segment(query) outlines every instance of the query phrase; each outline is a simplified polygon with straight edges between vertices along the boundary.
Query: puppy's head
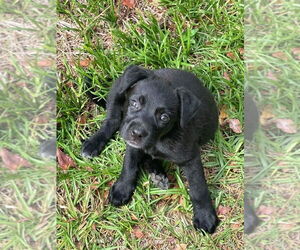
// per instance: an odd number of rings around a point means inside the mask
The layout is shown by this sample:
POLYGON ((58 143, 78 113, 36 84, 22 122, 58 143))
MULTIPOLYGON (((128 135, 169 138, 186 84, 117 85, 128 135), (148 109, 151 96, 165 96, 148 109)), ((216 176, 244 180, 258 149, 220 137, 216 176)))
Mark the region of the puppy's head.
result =
MULTIPOLYGON (((156 144, 157 140, 161 138, 174 128, 174 126, 179 126, 184 127, 196 112, 197 107, 197 102, 190 92, 180 88, 175 89, 170 82, 153 74, 153 72, 136 66, 131 68, 135 75, 130 77, 124 75, 124 79, 131 79, 130 87, 126 86, 126 102, 127 102, 125 106, 126 112, 121 128, 121 135, 130 146, 137 148, 147 149, 156 144)), ((130 74, 130 68, 123 73, 126 74, 130 74)))
POLYGON ((124 81, 123 86, 126 86, 126 113, 121 128, 121 135, 130 146, 137 148, 147 149, 156 143, 157 140, 166 134, 171 130, 178 118, 179 101, 174 90, 170 85, 170 83, 154 75, 151 71, 136 66, 132 66, 126 70, 123 76, 124 80, 129 79, 131 82, 129 87, 124 81))

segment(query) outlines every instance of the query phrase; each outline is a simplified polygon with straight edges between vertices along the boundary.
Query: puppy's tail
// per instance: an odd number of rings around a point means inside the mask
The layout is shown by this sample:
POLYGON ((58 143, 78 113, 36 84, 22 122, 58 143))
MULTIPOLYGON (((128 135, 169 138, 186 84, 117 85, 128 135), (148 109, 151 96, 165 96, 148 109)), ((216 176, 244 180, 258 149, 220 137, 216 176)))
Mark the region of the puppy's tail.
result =
POLYGON ((104 108, 106 108, 106 101, 105 99, 95 95, 93 92, 95 92, 95 91, 92 86, 92 76, 90 75, 88 76, 84 76, 84 86, 87 87, 86 93, 91 100, 92 101, 96 104, 104 108))

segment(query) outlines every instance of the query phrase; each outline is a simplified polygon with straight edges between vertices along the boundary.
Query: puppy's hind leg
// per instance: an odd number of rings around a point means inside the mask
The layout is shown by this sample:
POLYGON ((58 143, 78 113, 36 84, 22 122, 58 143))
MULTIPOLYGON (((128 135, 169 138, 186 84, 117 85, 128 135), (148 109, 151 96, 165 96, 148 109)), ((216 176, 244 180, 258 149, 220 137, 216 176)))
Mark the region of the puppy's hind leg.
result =
POLYGON ((149 156, 148 155, 145 159, 144 163, 144 167, 148 172, 150 176, 151 180, 155 186, 161 189, 165 190, 169 188, 169 181, 167 175, 164 170, 161 161, 156 159, 153 159, 149 156))

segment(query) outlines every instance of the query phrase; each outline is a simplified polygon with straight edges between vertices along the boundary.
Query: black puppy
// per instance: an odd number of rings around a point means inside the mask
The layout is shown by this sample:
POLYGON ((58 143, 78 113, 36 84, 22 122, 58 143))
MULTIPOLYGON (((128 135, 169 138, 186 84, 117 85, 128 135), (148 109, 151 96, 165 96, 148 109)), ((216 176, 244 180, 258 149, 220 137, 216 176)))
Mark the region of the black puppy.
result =
POLYGON ((129 66, 121 77, 116 80, 110 92, 107 103, 107 117, 100 130, 85 142, 82 147, 82 156, 90 158, 98 155, 116 131, 120 129, 121 135, 125 140, 127 145, 123 168, 120 177, 111 188, 109 198, 111 203, 117 207, 128 203, 135 189, 140 166, 146 164, 150 166, 150 173, 166 175, 162 168, 162 160, 172 161, 183 169, 189 183, 190 195, 193 204, 194 216, 193 222, 196 229, 201 229, 212 234, 219 222, 212 204, 205 178, 199 152, 199 147, 213 138, 218 125, 218 113, 216 105, 212 96, 208 89, 204 87, 199 79, 194 75, 185 71, 174 69, 149 70, 136 66, 129 66))

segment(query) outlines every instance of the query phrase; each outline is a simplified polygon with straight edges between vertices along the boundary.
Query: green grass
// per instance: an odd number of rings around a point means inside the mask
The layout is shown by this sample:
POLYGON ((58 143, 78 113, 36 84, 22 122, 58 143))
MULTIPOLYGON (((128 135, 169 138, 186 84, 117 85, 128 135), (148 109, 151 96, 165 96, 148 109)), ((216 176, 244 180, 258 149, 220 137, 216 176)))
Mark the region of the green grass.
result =
POLYGON ((192 209, 185 181, 176 166, 165 163, 172 180, 171 188, 165 191, 154 188, 147 175, 143 173, 131 202, 124 207, 116 208, 107 203, 108 190, 120 173, 125 149, 125 144, 119 136, 112 140, 101 155, 92 160, 83 160, 79 154, 82 141, 96 131, 105 117, 105 110, 97 107, 87 99, 82 80, 87 70, 94 75, 93 83, 99 95, 105 97, 112 83, 123 71, 127 65, 136 64, 152 69, 163 68, 181 68, 195 73, 213 93, 219 107, 226 105, 229 117, 243 121, 243 93, 244 63, 239 52, 243 45, 243 1, 231 3, 220 1, 208 1, 201 3, 197 1, 139 1, 136 10, 129 10, 118 2, 110 1, 91 1, 87 2, 71 1, 59 1, 57 8, 60 20, 58 27, 58 68, 60 75, 57 103, 58 145, 76 161, 77 167, 64 172, 59 170, 57 182, 58 187, 57 210, 57 241, 59 249, 118 249, 122 248, 135 249, 172 249, 178 244, 186 244, 188 249, 239 249, 243 247, 243 136, 232 132, 227 126, 223 127, 216 133, 216 139, 201 151, 210 191, 216 207, 220 205, 232 208, 226 215, 220 215, 221 223, 214 235, 203 235, 192 228, 192 209), (86 58, 90 58, 91 62, 87 69, 81 66, 79 62, 86 58), (138 227, 143 233, 143 238, 138 238, 134 234, 138 227), (229 73, 230 81, 224 78, 224 72, 229 73), (84 114, 87 122, 79 122, 84 114), (228 52, 234 53, 235 58, 228 56, 228 52))
POLYGON ((55 60, 55 38, 53 34, 53 25, 55 17, 52 7, 29 1, 24 1, 1 1, 0 11, 1 15, 1 49, 0 56, 1 60, 0 99, 0 149, 5 148, 11 152, 24 158, 31 163, 31 167, 21 167, 13 172, 1 158, 0 161, 0 249, 55 249, 55 229, 56 225, 55 208, 55 190, 56 178, 55 163, 43 160, 38 155, 40 142, 49 138, 55 136, 55 89, 45 84, 45 78, 56 71, 52 68, 42 68, 36 63, 43 60, 55 60), (36 118, 43 117, 47 119, 43 122, 38 122, 36 118))
MULTIPOLYGON (((299 23, 299 3, 295 1, 285 1, 278 3, 259 1, 254 4, 250 4, 246 7, 245 40, 246 44, 245 48, 248 70, 246 76, 246 86, 250 89, 261 110, 268 106, 272 107, 275 118, 285 118, 292 119, 299 128, 300 117, 299 110, 299 59, 291 51, 299 46, 298 38, 299 26, 294 24, 299 23), (276 52, 286 52, 286 59, 275 58, 272 54, 276 52), (268 72, 272 72, 278 80, 267 79, 268 72)), ((254 203, 256 207, 263 205, 271 208, 276 211, 269 215, 261 215, 262 223, 255 233, 246 238, 246 248, 251 249, 297 249, 299 245, 299 206, 300 202, 299 195, 299 170, 300 140, 299 131, 295 134, 286 134, 277 129, 274 125, 263 127, 257 134, 256 142, 245 152, 249 157, 245 167, 247 173, 246 180, 254 187, 250 190, 254 198, 254 203)))

